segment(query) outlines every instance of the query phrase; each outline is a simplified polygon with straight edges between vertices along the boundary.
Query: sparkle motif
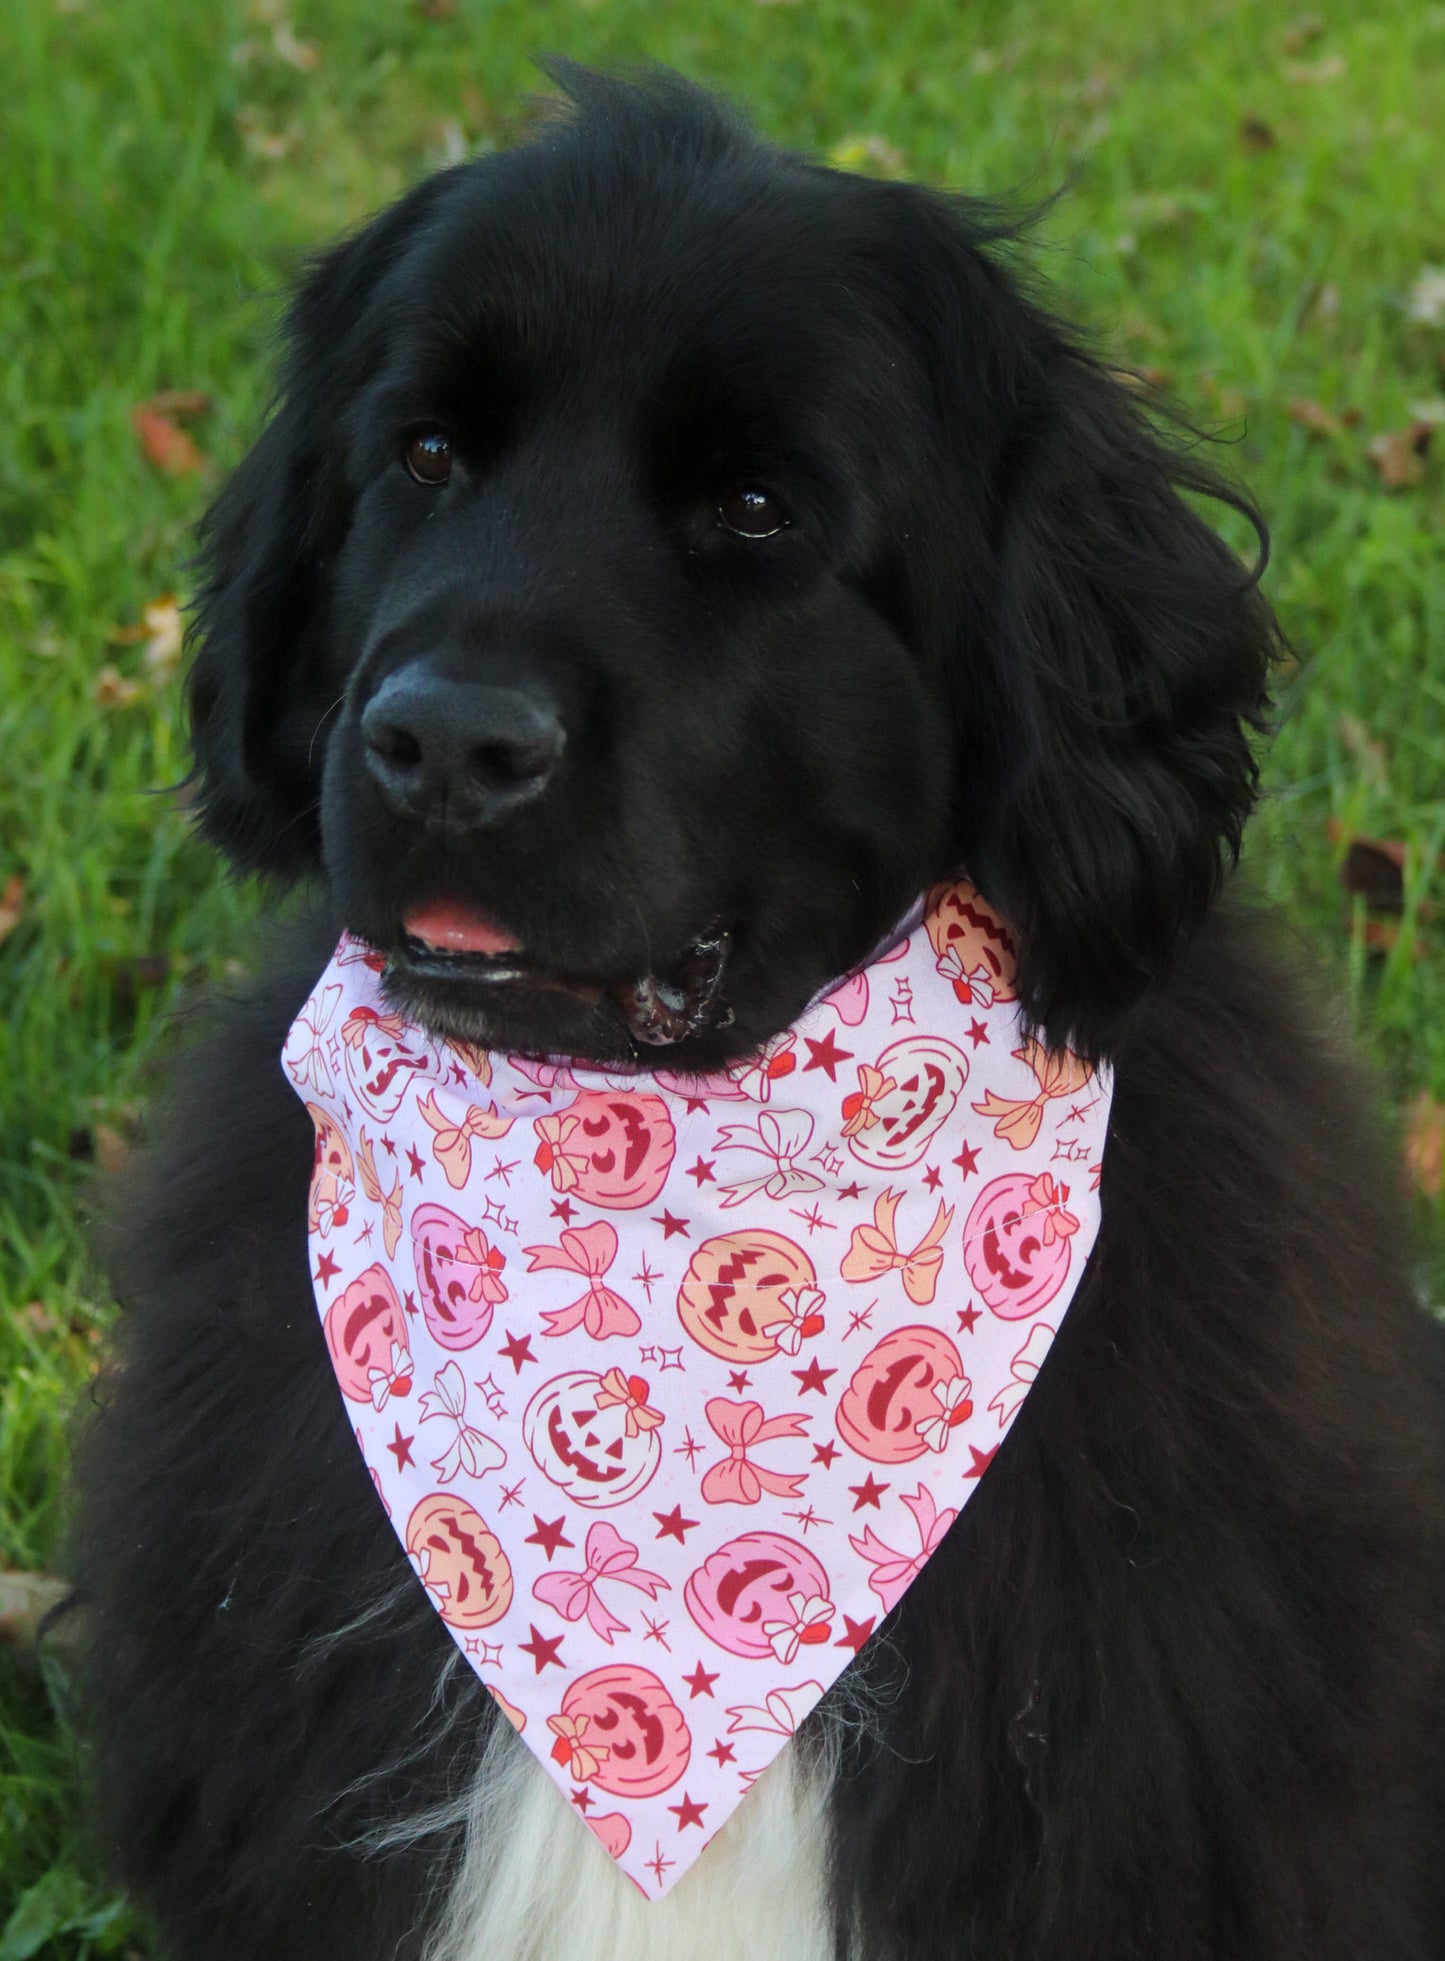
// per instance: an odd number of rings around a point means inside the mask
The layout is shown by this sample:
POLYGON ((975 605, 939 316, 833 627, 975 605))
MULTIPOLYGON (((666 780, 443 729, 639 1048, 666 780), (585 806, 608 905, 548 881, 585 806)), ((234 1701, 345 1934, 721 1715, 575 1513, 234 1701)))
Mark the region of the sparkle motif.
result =
POLYGON ((506 1410, 501 1390, 491 1373, 480 1380, 474 1380, 474 1385, 482 1395, 489 1414, 496 1420, 504 1419, 506 1410))
POLYGON ((684 1441, 679 1445, 675 1447, 675 1454, 681 1454, 686 1455, 690 1471, 694 1467, 696 1457, 705 1447, 691 1437, 690 1427, 686 1427, 684 1434, 684 1441))
POLYGON ((877 1304, 876 1300, 859 1310, 850 1310, 849 1324, 844 1332, 843 1339, 847 1339, 856 1332, 871 1330, 873 1311, 877 1304))
POLYGON ((1078 1139, 1056 1139, 1051 1161, 1063 1160, 1070 1162, 1087 1162, 1090 1156, 1090 1150, 1078 1139))
POLYGON ((892 1011, 892 1024, 896 1025, 906 1022, 911 1025, 916 1025, 913 1009, 913 1000, 911 984, 906 977, 899 977, 890 996, 892 1011))
POLYGON ((835 1177, 843 1167, 844 1159, 832 1144, 826 1143, 814 1154, 814 1161, 818 1162, 828 1176, 835 1177))
POLYGON ((499 1509, 505 1509, 512 1505, 520 1503, 520 1495, 525 1481, 524 1477, 511 1487, 501 1486, 499 1496, 499 1509))
POLYGON ((683 1360, 684 1347, 680 1345, 675 1348, 670 1348, 659 1346, 647 1346, 639 1348, 639 1357, 643 1362, 655 1365, 661 1373, 670 1370, 685 1372, 685 1364, 683 1360))
POLYGON ((486 1174, 486 1181, 489 1182, 494 1179, 499 1179, 505 1187, 510 1187, 512 1173, 518 1168, 520 1160, 504 1161, 498 1155, 494 1161, 492 1169, 486 1174))
POLYGON ((655 1853, 652 1859, 645 1862, 647 1868, 653 1872, 659 1885, 661 1884, 664 1871, 674 1865, 676 1861, 665 1857, 661 1852, 660 1841, 655 1845, 655 1853))
POLYGON ((644 1253, 641 1270, 633 1275, 633 1279, 643 1286, 648 1302, 652 1299, 652 1287, 661 1276, 661 1270, 651 1269, 644 1253))
POLYGON ((671 1623, 667 1620, 654 1621, 645 1611, 641 1616, 646 1625, 644 1640, 654 1640, 660 1644, 666 1652, 670 1652, 670 1645, 666 1639, 666 1630, 671 1623))
POLYGON ((817 1202, 808 1210, 792 1209, 792 1216, 799 1218, 808 1226, 810 1236, 817 1229, 837 1230, 833 1222, 825 1221, 822 1217, 817 1202))
POLYGON ((373 1234, 374 1226, 372 1220, 367 1220, 357 1234, 355 1243, 369 1245, 373 1234))
POLYGON ((822 1526, 831 1524, 832 1521, 819 1516, 811 1505, 797 1511, 786 1512, 784 1516, 798 1520, 805 1534, 814 1525, 822 1526))

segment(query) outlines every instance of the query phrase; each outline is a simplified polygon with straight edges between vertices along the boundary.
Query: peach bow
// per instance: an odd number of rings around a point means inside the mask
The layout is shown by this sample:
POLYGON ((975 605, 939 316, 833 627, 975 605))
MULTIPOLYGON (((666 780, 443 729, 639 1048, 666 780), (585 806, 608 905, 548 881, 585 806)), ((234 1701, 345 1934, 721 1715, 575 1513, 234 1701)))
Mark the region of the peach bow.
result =
POLYGON ((564 1335, 581 1324, 592 1339, 602 1340, 614 1335, 628 1336, 637 1333, 642 1324, 634 1309, 615 1292, 599 1283, 610 1268, 618 1251, 618 1235, 610 1223, 599 1221, 586 1227, 565 1229, 560 1235, 560 1247, 542 1245, 523 1248, 529 1257, 529 1272, 554 1268, 584 1276, 591 1282, 586 1292, 566 1307, 541 1311, 549 1338, 564 1335))
POLYGON ((1018 1150, 1028 1149, 1036 1140, 1042 1121, 1044 1106, 1049 1100, 1076 1093, 1093 1077, 1093 1066, 1069 1050, 1049 1051, 1033 1036, 1012 1054, 1030 1068, 1040 1088, 1033 1099, 1008 1099, 988 1090, 983 1101, 971 1105, 976 1113, 994 1119, 994 1135, 1018 1150))
POLYGON ((590 1716, 557 1715, 547 1718, 548 1726, 557 1736, 550 1753, 554 1761, 567 1766, 570 1776, 579 1783, 585 1783, 592 1779, 610 1755, 610 1746, 597 1742, 584 1742, 591 1724, 590 1716))
POLYGON ((627 1406, 624 1427, 627 1438, 635 1438, 640 1431, 658 1429, 664 1421, 664 1413, 648 1405, 649 1383, 640 1376, 624 1376, 620 1368, 613 1366, 602 1375, 600 1388, 594 1400, 596 1410, 621 1405, 627 1406))
POLYGON ((884 1076, 870 1065, 860 1063, 858 1067, 859 1089, 845 1096, 842 1103, 842 1113, 845 1120, 841 1135, 851 1138, 880 1121, 872 1105, 880 1098, 898 1087, 894 1078, 884 1076))
POLYGON ((394 1255, 402 1233, 402 1184, 398 1171, 391 1192, 384 1193, 375 1162, 372 1143, 363 1127, 360 1132, 357 1156, 361 1182, 366 1198, 382 1206, 382 1227, 386 1254, 389 1259, 394 1255))
POLYGON ((597 1585, 604 1579, 636 1587, 655 1600, 660 1589, 671 1588, 666 1578, 636 1566, 638 1547, 624 1539, 607 1521, 599 1521, 590 1527, 585 1544, 585 1568, 579 1572, 559 1568, 542 1576, 533 1584, 533 1596, 556 1609, 566 1621, 575 1622, 585 1614, 590 1626, 603 1642, 611 1646, 614 1632, 629 1632, 628 1624, 615 1616, 598 1596, 597 1585))
POLYGON ((761 1405, 748 1401, 738 1403, 716 1396, 704 1406, 707 1419, 718 1439, 729 1446, 730 1455, 711 1466, 702 1478, 701 1495, 707 1503, 757 1504, 764 1490, 774 1495, 799 1496, 807 1474, 783 1475, 751 1463, 747 1451, 756 1444, 777 1437, 804 1435, 808 1417, 797 1413, 765 1420, 761 1405))
POLYGON ((901 1553, 885 1544, 867 1527, 862 1540, 849 1536, 849 1546, 873 1567, 868 1586, 878 1594, 885 1613, 890 1612, 937 1548, 957 1515, 956 1509, 937 1510, 932 1493, 921 1482, 915 1493, 902 1499, 913 1516, 920 1540, 918 1552, 911 1554, 901 1553))
POLYGON ((418 1099, 417 1109, 434 1133, 433 1154, 442 1167, 449 1184, 455 1189, 462 1189, 471 1174, 472 1140, 493 1141, 506 1135, 515 1119, 500 1116, 495 1101, 485 1109, 471 1104, 461 1123, 456 1125, 441 1111, 432 1093, 418 1099))
POLYGON ((897 1247, 895 1215, 903 1193, 886 1190, 875 1201, 873 1225, 856 1226, 840 1269, 843 1279, 859 1284, 877 1279, 891 1270, 900 1269, 907 1298, 918 1306, 933 1302, 944 1256, 941 1243, 952 1222, 955 1210, 939 1201, 931 1227, 914 1248, 906 1255, 897 1247))
POLYGON ((405 1016, 394 1012, 382 1013, 366 1005, 360 1005, 351 1010, 342 1026, 342 1039, 349 1048, 363 1047, 372 1031, 376 1031, 398 1042, 409 1026, 405 1016))
POLYGON ((534 1163, 549 1177, 554 1190, 565 1194, 574 1190, 587 1163, 586 1152, 567 1152, 566 1145, 580 1123, 575 1115, 549 1115, 533 1120, 533 1127, 540 1140, 534 1155, 534 1163))
POLYGON ((493 1247, 481 1229, 473 1227, 465 1231, 461 1244, 467 1260, 476 1270, 468 1292, 468 1299, 472 1301, 484 1300, 494 1306, 509 1299, 509 1290, 500 1277, 506 1265, 506 1257, 499 1247, 493 1247))

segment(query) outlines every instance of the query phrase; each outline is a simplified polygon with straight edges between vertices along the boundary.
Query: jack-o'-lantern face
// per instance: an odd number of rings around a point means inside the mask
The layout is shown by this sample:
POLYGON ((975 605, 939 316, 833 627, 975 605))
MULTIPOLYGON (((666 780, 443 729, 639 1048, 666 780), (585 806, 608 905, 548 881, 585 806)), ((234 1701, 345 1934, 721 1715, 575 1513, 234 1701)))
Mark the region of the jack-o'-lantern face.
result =
POLYGON ((508 1296, 500 1275, 506 1260, 483 1235, 443 1205, 428 1204, 417 1207, 412 1218, 412 1248, 420 1302, 427 1327, 441 1346, 454 1352, 475 1345, 488 1331, 496 1302, 508 1296))
POLYGON ((354 1167, 349 1147, 341 1131, 327 1114, 316 1105, 307 1102, 305 1107, 312 1120, 315 1133, 313 1168, 308 1201, 308 1230, 323 1237, 346 1223, 354 1196, 354 1167))
POLYGON ((540 1141, 533 1160, 557 1189, 604 1208, 633 1209, 649 1204, 663 1188, 676 1149, 675 1131, 665 1104, 660 1097, 623 1090, 586 1090, 556 1116, 533 1120, 540 1141))
POLYGON ((411 1391, 411 1359, 405 1314, 386 1269, 375 1264, 351 1282, 325 1313, 324 1333, 339 1386, 346 1397, 382 1407, 389 1396, 404 1397, 411 1391))
POLYGON ((506 1614, 513 1598, 513 1579, 508 1559, 495 1536, 472 1504, 440 1491, 422 1500, 411 1513, 406 1530, 406 1549, 444 1621, 458 1629, 473 1630, 491 1625, 506 1614))
POLYGON ((409 1085, 418 1077, 432 1072, 434 1055, 419 1031, 408 1026, 400 1016, 380 1013, 368 1007, 358 1007, 348 1016, 341 1031, 347 1078, 360 1104, 370 1115, 385 1122, 397 1113, 409 1085))
POLYGON ((596 1509, 621 1504, 646 1487, 661 1462, 660 1413, 647 1406, 647 1380, 612 1369, 601 1375, 588 1371, 573 1371, 546 1382, 533 1396, 522 1418, 525 1445, 542 1474, 579 1505, 596 1509))
POLYGON ((947 1336, 935 1328, 918 1325, 894 1330, 881 1339, 862 1361, 840 1400, 836 1418, 839 1435, 854 1451, 876 1463, 900 1464, 946 1446, 951 1432, 973 1413, 959 1353, 947 1336))
POLYGON ((587 1782, 616 1797, 646 1799, 668 1789, 684 1774, 690 1757, 691 1738, 684 1716, 657 1675, 635 1664, 619 1663, 596 1669, 578 1678, 566 1691, 558 1718, 548 1722, 556 1737, 551 1754, 579 1782, 587 1782))
POLYGON ((964 1258, 971 1281, 991 1310, 1003 1320, 1020 1320, 1036 1312, 1056 1296, 1064 1282, 1071 1260, 1070 1237, 1077 1226, 1063 1206, 1068 1190, 1026 1171, 1002 1175, 986 1185, 973 1205, 964 1229, 964 1258))
POLYGON ((818 1334, 823 1326, 815 1269, 806 1253, 782 1235, 764 1228, 723 1234, 706 1241, 695 1251, 677 1297, 677 1313, 688 1335, 711 1354, 733 1363, 756 1365, 776 1355, 782 1345, 795 1354, 802 1339, 818 1334))
POLYGON ((693 1620, 707 1638, 731 1654, 750 1659, 774 1658, 773 1636, 763 1629, 795 1618, 791 1602, 801 1595, 804 1600, 827 1599, 831 1591, 826 1570, 806 1547, 770 1530, 742 1534, 717 1549, 690 1575, 684 1590, 684 1601, 693 1620))
POLYGON ((968 1075, 968 1063, 961 1051, 943 1039, 916 1035, 889 1045, 869 1071, 859 1070, 859 1088, 844 1099, 845 1134, 851 1152, 868 1166, 889 1172, 917 1163, 956 1106, 968 1075))
POLYGON ((934 886, 927 895, 924 922, 941 971, 951 979, 956 997, 964 1004, 976 1007, 1015 1001, 1016 943, 1008 926, 966 881, 954 881, 934 886))

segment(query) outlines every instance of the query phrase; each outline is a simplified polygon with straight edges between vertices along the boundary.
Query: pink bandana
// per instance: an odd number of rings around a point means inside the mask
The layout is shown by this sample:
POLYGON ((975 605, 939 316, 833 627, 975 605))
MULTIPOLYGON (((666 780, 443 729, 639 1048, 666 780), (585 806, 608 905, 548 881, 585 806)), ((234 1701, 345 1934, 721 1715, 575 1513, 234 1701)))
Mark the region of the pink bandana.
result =
POLYGON ((1020 1034, 1010 932, 967 883, 935 886, 908 937, 833 989, 752 1060, 702 1080, 528 1060, 438 1040, 385 1007, 373 950, 345 938, 287 1037, 283 1064, 317 1129, 308 1218, 315 1290, 331 1360, 381 1503, 455 1641, 577 1813, 648 1898, 668 1891, 918 1574, 973 1491, 1034 1380, 1093 1246, 1111 1081, 1068 1052, 1050 1053, 1020 1034))

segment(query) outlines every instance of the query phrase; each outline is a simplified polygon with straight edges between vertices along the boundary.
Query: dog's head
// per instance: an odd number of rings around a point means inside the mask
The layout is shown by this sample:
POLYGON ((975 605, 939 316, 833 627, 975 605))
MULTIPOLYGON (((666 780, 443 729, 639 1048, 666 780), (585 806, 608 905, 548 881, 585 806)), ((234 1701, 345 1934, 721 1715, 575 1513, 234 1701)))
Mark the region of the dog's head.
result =
POLYGON ((204 824, 238 863, 289 874, 320 866, 347 924, 389 953, 388 988, 431 1024, 504 1047, 616 1059, 667 1033, 672 1067, 703 1067, 757 1045, 871 948, 930 881, 962 866, 1019 931, 1024 1007, 1048 1038, 1100 1053, 1207 908, 1254 794, 1248 727, 1261 713, 1275 628, 1247 572, 1180 493, 1227 495, 1198 459, 1161 443, 1130 393, 1021 291, 999 263, 983 209, 915 187, 844 176, 763 147, 705 95, 671 79, 629 84, 567 69, 571 111, 521 148, 434 176, 317 265, 296 298, 278 410, 211 514, 191 702, 204 824))

